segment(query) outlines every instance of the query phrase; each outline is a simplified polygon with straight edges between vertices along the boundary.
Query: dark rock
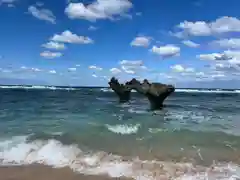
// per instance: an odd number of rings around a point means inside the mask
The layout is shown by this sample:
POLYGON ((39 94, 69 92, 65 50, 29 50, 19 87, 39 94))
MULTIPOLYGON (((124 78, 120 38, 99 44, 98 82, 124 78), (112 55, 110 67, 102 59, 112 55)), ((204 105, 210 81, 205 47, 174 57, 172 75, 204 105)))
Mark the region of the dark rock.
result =
POLYGON ((126 83, 126 87, 129 89, 133 89, 147 97, 150 103, 151 107, 152 110, 159 109, 160 109, 163 107, 163 103, 166 98, 172 93, 176 90, 175 89, 174 86, 170 85, 163 84, 159 83, 149 83, 148 80, 145 79, 142 83, 134 78, 132 80, 126 83))
POLYGON ((120 102, 122 103, 126 102, 130 100, 130 97, 131 89, 130 89, 124 85, 119 83, 118 80, 114 77, 112 77, 110 81, 107 83, 109 84, 111 89, 118 95, 119 99, 120 102))

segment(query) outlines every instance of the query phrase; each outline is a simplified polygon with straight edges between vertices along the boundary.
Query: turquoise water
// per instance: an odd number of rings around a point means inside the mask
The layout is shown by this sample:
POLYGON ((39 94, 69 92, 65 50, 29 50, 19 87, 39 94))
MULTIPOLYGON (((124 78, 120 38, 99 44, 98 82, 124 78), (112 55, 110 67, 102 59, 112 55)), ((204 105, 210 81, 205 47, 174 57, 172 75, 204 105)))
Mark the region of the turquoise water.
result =
POLYGON ((158 179, 163 176, 175 179, 195 179, 199 178, 206 179, 231 179, 240 175, 240 133, 240 93, 216 93, 176 92, 165 101, 166 106, 163 110, 154 112, 149 111, 149 105, 147 99, 134 92, 131 102, 124 104, 119 104, 116 95, 111 92, 104 92, 97 88, 83 88, 78 90, 20 89, 0 89, 0 163, 5 164, 22 164, 41 163, 58 167, 67 166, 78 172, 89 174, 107 174, 114 177, 123 176, 139 179, 158 179), (158 164, 164 164, 163 168, 158 164))

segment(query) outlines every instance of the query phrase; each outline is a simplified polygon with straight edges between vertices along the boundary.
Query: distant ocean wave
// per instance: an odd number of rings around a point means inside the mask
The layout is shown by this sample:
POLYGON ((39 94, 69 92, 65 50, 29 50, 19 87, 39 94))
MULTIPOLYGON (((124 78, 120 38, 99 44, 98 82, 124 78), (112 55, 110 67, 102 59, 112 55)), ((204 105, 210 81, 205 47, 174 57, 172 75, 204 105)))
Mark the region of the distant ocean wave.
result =
MULTIPOLYGON (((74 90, 78 90, 82 88, 80 87, 70 87, 52 86, 36 86, 14 85, 2 85, 1 87, 0 85, 0 89, 39 89, 58 90, 67 90, 69 91, 74 90)), ((194 93, 229 93, 239 94, 240 92, 240 90, 235 90, 215 89, 189 89, 185 88, 187 89, 176 89, 175 92, 179 92, 194 93)), ((100 91, 103 92, 113 92, 113 90, 109 88, 100 88, 100 91)), ((132 92, 136 92, 134 89, 132 92)), ((91 88, 90 86, 89 88, 91 88)))
POLYGON ((176 89, 175 92, 181 92, 196 93, 240 93, 240 90, 230 90, 214 89, 208 89, 210 90, 202 89, 176 89))
POLYGON ((27 86, 17 85, 9 86, 5 85, 7 86, 3 85, 5 86, 0 86, 0 90, 1 88, 4 89, 42 89, 57 90, 75 90, 78 88, 65 87, 49 86, 27 86))
POLYGON ((230 162, 228 163, 214 163, 209 167, 199 165, 195 165, 189 162, 176 162, 152 160, 141 160, 138 158, 127 159, 123 157, 103 152, 84 152, 76 145, 66 145, 59 141, 54 139, 42 140, 38 139, 31 141, 29 141, 27 136, 16 136, 14 137, 0 140, 0 165, 27 165, 36 163, 51 166, 57 168, 68 167, 75 171, 83 174, 92 175, 106 174, 112 177, 117 178, 122 176, 132 178, 138 180, 174 179, 179 180, 200 180, 214 179, 223 180, 232 180, 239 179, 240 173, 240 169, 239 165, 230 162))
MULTIPOLYGON (((240 93, 240 90, 230 90, 214 89, 176 89, 175 92, 180 92, 195 93, 240 93)), ((104 92, 112 92, 114 91, 109 88, 101 88, 101 91, 104 92)), ((135 92, 137 91, 132 91, 135 92)))

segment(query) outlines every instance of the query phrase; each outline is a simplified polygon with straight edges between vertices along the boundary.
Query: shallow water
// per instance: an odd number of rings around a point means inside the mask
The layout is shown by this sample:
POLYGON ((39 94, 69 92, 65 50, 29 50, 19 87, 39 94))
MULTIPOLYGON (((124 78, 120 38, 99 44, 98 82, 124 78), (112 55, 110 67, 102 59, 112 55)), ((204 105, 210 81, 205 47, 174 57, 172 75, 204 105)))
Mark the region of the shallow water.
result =
POLYGON ((131 102, 124 104, 119 104, 117 98, 114 93, 106 91, 104 92, 97 88, 91 89, 84 88, 77 90, 68 90, 0 89, 0 159, 3 164, 18 164, 41 163, 58 167, 68 166, 75 170, 83 173, 92 174, 104 173, 114 177, 123 175, 137 179, 158 179, 163 175, 170 179, 171 177, 183 179, 196 179, 198 173, 203 178, 217 179, 216 177, 228 179, 239 176, 240 152, 240 93, 222 93, 176 92, 165 101, 166 106, 163 110, 154 112, 149 111, 149 105, 147 99, 137 93, 133 93, 131 102))

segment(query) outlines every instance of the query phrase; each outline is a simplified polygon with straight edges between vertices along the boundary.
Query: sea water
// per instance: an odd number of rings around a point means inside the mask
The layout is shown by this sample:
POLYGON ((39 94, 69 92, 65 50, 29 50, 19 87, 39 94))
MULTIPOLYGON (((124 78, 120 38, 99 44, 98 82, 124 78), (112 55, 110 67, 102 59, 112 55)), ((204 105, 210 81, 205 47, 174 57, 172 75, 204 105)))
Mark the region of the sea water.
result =
POLYGON ((104 174, 113 177, 123 176, 141 180, 169 179, 188 180, 240 179, 240 96, 239 91, 218 91, 178 90, 165 100, 166 107, 162 110, 153 112, 149 110, 149 103, 147 99, 137 93, 132 93, 132 98, 129 103, 119 104, 117 96, 107 89, 93 88, 38 88, 20 87, 16 88, 6 87, 0 89, 0 165, 26 165, 38 163, 55 167, 69 167, 76 172, 95 175, 104 174))

